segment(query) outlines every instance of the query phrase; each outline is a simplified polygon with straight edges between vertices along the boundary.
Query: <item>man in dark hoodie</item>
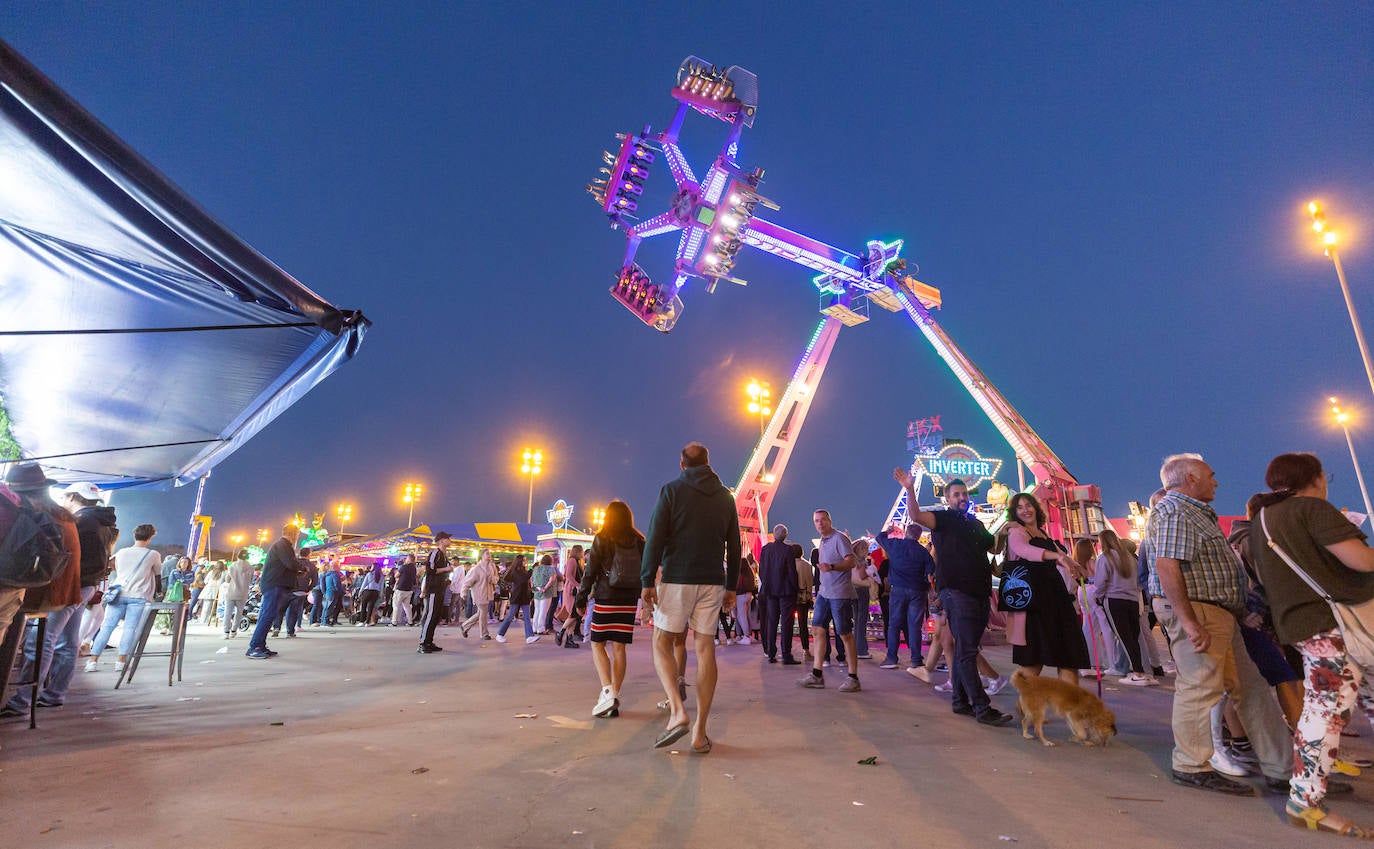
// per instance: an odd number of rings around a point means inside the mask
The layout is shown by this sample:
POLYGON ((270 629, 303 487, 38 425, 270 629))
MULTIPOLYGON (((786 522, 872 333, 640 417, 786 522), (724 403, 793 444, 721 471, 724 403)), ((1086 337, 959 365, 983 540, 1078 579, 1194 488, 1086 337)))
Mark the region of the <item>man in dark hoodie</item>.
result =
MULTIPOLYGON (((55 707, 63 704, 74 673, 79 653, 81 628, 85 607, 108 572, 111 549, 117 530, 114 508, 102 505, 100 488, 90 482, 70 485, 64 492, 63 504, 75 517, 80 544, 81 602, 49 612, 45 642, 51 645, 51 659, 36 701, 40 707, 55 707)), ((15 691, 5 707, 22 713, 28 713, 30 689, 22 688, 15 691)), ((68 568, 79 566, 73 563, 68 568)))
POLYGON ((254 659, 266 659, 276 656, 277 652, 267 648, 266 639, 274 621, 288 602, 296 586, 297 574, 302 570, 295 545, 300 533, 300 528, 292 523, 283 527, 282 535, 268 550, 259 582, 261 597, 258 620, 245 655, 254 659))
POLYGON ((666 747, 691 731, 693 751, 704 754, 712 747, 705 730, 717 680, 714 634, 720 610, 733 610, 741 551, 740 529, 734 498, 709 465, 708 449, 695 441, 681 451, 681 476, 663 486, 650 521, 641 570, 645 613, 654 615, 654 664, 670 705, 667 727, 655 740, 655 748, 666 747), (684 688, 678 682, 678 664, 674 655, 674 642, 683 638, 689 625, 696 635, 698 717, 693 725, 686 712, 684 688))

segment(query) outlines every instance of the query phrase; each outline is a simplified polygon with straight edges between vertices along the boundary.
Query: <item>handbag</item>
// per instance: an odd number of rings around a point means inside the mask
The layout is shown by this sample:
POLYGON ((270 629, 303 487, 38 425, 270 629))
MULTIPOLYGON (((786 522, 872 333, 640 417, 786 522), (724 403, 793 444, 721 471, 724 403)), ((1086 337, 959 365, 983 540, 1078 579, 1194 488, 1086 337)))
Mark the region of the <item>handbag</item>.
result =
POLYGON ((106 605, 116 602, 121 598, 122 592, 122 587, 118 585, 108 587, 103 593, 100 602, 106 605))
POLYGON ((1267 528, 1265 509, 1260 510, 1260 520, 1267 544, 1301 579, 1329 605, 1345 643, 1348 656, 1366 670, 1374 669, 1374 600, 1354 605, 1337 602, 1274 541, 1267 528))

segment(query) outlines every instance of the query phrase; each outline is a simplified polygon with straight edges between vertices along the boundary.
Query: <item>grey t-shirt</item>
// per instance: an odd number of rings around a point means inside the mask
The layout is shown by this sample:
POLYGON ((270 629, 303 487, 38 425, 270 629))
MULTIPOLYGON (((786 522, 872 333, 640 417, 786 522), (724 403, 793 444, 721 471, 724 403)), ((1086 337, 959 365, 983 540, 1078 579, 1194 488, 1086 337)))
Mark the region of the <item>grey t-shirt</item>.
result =
MULTIPOLYGON (((829 599, 857 599, 857 593, 853 585, 850 570, 820 571, 820 595, 829 599)), ((853 544, 844 532, 834 531, 828 536, 822 538, 819 547, 819 563, 840 564, 847 556, 852 554, 853 544)))

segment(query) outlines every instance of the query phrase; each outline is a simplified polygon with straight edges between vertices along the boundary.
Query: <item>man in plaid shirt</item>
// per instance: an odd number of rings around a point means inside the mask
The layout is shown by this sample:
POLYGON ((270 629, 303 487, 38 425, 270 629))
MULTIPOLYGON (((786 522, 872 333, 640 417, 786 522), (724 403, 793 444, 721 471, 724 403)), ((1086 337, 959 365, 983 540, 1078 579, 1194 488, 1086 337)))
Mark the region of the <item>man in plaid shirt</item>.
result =
POLYGON ((1266 789, 1287 794, 1292 768, 1292 739, 1271 690, 1246 652, 1237 621, 1245 613, 1245 579, 1243 568, 1226 541, 1211 505, 1218 485, 1213 469, 1197 454, 1179 454, 1166 458, 1159 474, 1167 493, 1149 514, 1145 542, 1153 557, 1149 567, 1148 588, 1155 614, 1171 637, 1177 675, 1172 717, 1175 746, 1172 756, 1172 780, 1178 784, 1235 795, 1254 795, 1252 786, 1232 780, 1213 770, 1208 762, 1214 753, 1210 724, 1210 709, 1228 692, 1235 704, 1263 769, 1266 789))

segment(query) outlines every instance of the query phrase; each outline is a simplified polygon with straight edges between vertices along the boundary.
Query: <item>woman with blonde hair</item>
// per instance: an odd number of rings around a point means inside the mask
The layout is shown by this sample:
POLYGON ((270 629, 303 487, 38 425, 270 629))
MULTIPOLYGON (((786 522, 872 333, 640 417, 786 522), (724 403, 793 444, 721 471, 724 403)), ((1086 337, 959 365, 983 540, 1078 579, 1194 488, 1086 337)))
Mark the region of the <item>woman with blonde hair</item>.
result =
POLYGON ((480 552, 478 561, 468 569, 460 585, 459 593, 471 592, 476 612, 459 625, 465 639, 473 626, 479 625, 482 640, 492 640, 489 630, 488 608, 494 597, 498 576, 496 566, 493 561, 491 549, 483 548, 480 552))
POLYGON ((1140 643, 1140 599, 1136 578, 1137 562, 1119 536, 1113 530, 1107 529, 1097 534, 1102 553, 1095 560, 1095 574, 1092 598, 1095 605, 1105 609, 1110 626, 1129 657, 1131 672, 1120 679, 1120 683, 1132 686, 1151 686, 1159 684, 1153 676, 1145 674, 1140 643))

